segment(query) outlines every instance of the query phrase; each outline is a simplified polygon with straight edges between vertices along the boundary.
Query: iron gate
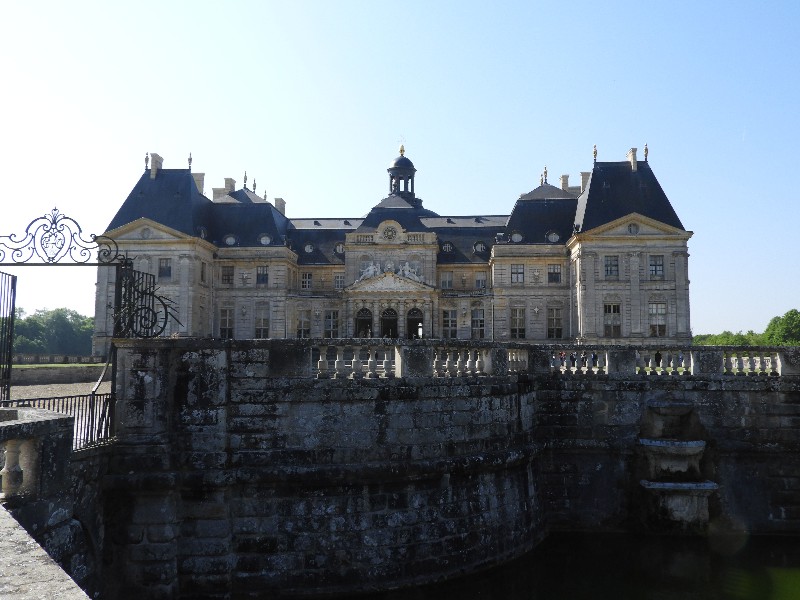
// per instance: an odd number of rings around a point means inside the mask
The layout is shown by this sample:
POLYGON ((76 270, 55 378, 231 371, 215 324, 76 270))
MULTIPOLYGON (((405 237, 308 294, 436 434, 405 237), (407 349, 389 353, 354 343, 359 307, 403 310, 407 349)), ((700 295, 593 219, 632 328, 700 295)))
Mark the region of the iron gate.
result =
MULTIPOLYGON (((154 275, 136 271, 131 260, 120 252, 115 240, 105 236, 85 235, 76 221, 64 215, 54 208, 51 212, 31 221, 22 235, 0 236, 0 264, 7 266, 58 266, 62 264, 114 268, 116 273, 113 313, 113 335, 117 338, 147 338, 162 335, 171 320, 179 324, 176 308, 172 300, 157 293, 154 275)), ((10 377, 13 352, 13 334, 16 282, 16 276, 0 273, 0 378, 0 402, 10 401, 10 377)), ((113 397, 116 351, 112 342, 107 358, 112 368, 112 395, 109 409, 113 411, 113 397)))
POLYGON ((11 369, 12 365, 15 309, 16 285, 16 276, 0 272, 0 402, 8 400, 10 396, 11 369))

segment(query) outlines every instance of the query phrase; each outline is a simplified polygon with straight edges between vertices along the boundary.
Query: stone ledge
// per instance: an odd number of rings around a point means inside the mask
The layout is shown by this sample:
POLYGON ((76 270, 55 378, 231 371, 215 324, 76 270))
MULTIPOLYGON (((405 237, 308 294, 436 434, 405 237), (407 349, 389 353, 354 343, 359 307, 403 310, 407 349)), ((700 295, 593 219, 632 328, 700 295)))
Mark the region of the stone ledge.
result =
POLYGON ((4 508, 0 507, 0 576, 0 597, 9 600, 40 600, 44 598, 51 600, 87 600, 88 596, 77 585, 30 536, 4 508))

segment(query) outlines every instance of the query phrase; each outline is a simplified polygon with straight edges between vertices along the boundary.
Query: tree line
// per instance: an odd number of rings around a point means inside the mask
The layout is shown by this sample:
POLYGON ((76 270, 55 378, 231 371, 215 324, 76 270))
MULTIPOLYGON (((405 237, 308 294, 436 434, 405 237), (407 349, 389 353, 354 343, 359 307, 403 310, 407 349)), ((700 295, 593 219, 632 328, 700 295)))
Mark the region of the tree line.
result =
POLYGON ((17 308, 15 312, 14 333, 14 352, 21 354, 39 354, 90 355, 92 351, 92 338, 94 327, 94 318, 84 316, 73 310, 61 308, 51 310, 39 309, 27 317, 23 308, 17 308))
POLYGON ((777 316, 771 319, 763 333, 757 333, 751 330, 746 333, 725 331, 719 334, 702 334, 693 336, 693 345, 756 346, 800 346, 800 311, 792 309, 782 316, 777 316))

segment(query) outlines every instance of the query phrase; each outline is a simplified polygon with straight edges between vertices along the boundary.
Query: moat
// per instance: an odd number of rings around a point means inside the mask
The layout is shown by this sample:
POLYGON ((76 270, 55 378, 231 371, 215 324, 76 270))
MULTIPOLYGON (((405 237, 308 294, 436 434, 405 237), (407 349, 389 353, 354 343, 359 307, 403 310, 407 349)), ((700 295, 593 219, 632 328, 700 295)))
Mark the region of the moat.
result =
POLYGON ((727 535, 716 537, 687 537, 604 534, 558 533, 550 536, 536 549, 506 565, 448 582, 404 590, 364 596, 361 600, 590 600, 739 600, 800 599, 800 538, 793 536, 765 536, 727 535))

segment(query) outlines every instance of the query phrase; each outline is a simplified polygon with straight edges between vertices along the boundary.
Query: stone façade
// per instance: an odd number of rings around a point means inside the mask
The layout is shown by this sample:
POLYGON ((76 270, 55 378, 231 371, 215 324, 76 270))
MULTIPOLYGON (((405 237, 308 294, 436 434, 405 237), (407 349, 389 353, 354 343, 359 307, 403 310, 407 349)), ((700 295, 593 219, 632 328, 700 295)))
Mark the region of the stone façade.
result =
POLYGON ((434 342, 411 342, 393 350, 396 363, 405 362, 407 376, 391 378, 313 379, 312 353, 322 342, 155 340, 147 342, 120 342, 116 439, 99 462, 98 455, 73 458, 73 471, 84 473, 82 498, 94 484, 95 522, 82 518, 88 530, 96 527, 97 567, 104 598, 249 598, 358 592, 432 581, 497 564, 522 553, 556 529, 649 531, 664 525, 645 510, 647 503, 639 483, 645 470, 640 439, 654 434, 651 410, 671 403, 692 408, 680 420, 685 438, 703 440, 707 449, 698 465, 702 476, 719 487, 709 499, 709 529, 800 534, 800 381, 795 354, 779 351, 780 375, 734 375, 722 373, 723 351, 683 349, 693 374, 663 375, 636 373, 633 350, 621 347, 608 354, 607 372, 592 374, 551 369, 551 348, 474 342, 463 346, 471 351, 494 352, 491 372, 484 376, 433 377, 425 374, 434 342), (525 352, 524 369, 510 370, 514 353, 525 352))

